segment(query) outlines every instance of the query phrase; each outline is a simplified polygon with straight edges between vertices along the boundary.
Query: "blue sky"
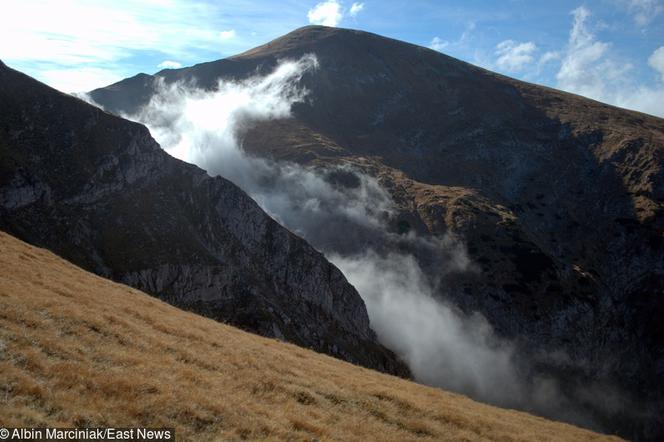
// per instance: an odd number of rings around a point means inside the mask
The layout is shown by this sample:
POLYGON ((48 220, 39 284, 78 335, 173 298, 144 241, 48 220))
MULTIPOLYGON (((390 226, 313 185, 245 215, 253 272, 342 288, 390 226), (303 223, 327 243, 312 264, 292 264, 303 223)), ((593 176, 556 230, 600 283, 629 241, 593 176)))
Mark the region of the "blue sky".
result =
POLYGON ((395 1, 287 0, 278 2, 257 0, 202 1, 182 0, 58 0, 4 0, 0 27, 0 58, 6 63, 66 92, 89 90, 141 72, 154 73, 162 66, 184 66, 226 57, 266 42, 301 26, 312 23, 360 29, 430 47, 474 64, 524 80, 562 89, 621 106, 664 116, 664 0, 526 1, 522 0, 500 1, 477 0, 455 1, 395 1))

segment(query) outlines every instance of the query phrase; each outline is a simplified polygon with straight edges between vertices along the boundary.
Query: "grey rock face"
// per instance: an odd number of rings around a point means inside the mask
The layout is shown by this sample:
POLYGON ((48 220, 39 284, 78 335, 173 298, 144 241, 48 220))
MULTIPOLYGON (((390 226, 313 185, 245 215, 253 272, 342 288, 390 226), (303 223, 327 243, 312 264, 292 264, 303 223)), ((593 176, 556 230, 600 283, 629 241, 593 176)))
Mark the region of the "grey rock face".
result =
MULTIPOLYGON (((242 146, 253 155, 323 167, 344 161, 376 177, 399 206, 398 217, 425 235, 440 236, 450 232, 464 239, 478 273, 445 281, 443 295, 466 312, 480 311, 500 335, 519 343, 521 352, 537 360, 539 371, 569 382, 570 391, 590 384, 609 385, 624 393, 623 410, 595 408, 590 394, 578 396, 578 405, 591 409, 607 428, 632 438, 664 440, 664 330, 661 319, 664 315, 664 120, 497 75, 430 50, 367 33, 336 28, 306 27, 236 57, 155 74, 166 82, 195 79, 201 87, 212 88, 220 78, 231 79, 268 71, 281 59, 296 59, 303 54, 316 53, 320 68, 302 79, 311 100, 293 106, 293 118, 259 123, 245 134, 242 146)), ((151 97, 151 82, 143 75, 91 92, 94 99, 112 111, 133 112, 151 97)), ((438 267, 422 258, 422 265, 434 279, 438 267)))
POLYGON ((406 377, 409 371, 393 354, 377 343, 362 299, 337 268, 304 241, 269 218, 250 197, 226 179, 209 177, 203 170, 170 157, 154 142, 146 128, 106 113, 75 98, 60 93, 6 67, 0 65, 0 228, 22 239, 51 250, 87 270, 146 291, 174 305, 268 336, 273 336, 362 365, 406 377))

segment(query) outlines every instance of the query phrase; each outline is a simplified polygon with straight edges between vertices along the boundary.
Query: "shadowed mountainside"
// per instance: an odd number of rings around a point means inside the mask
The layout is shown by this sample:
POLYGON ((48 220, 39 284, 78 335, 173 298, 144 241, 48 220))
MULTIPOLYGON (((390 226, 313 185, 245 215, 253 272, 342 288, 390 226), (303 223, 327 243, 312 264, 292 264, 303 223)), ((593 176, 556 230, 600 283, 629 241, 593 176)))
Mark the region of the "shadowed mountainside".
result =
MULTIPOLYGON (((391 221, 391 229, 435 236, 451 233, 463 239, 480 271, 443 280, 439 285, 441 298, 450 299, 466 312, 480 311, 501 335, 518 343, 522 353, 542 372, 556 377, 579 405, 589 408, 607 428, 618 428, 628 437, 657 439, 664 435, 664 330, 660 318, 664 316, 664 120, 640 113, 624 110, 570 94, 504 77, 421 47, 359 31, 310 26, 229 59, 154 74, 168 81, 195 81, 200 87, 213 89, 219 79, 239 79, 270 71, 279 60, 315 53, 320 68, 300 81, 310 92, 308 101, 294 105, 292 118, 256 123, 244 132, 241 145, 253 155, 318 167, 345 164, 377 178, 398 205, 398 213, 391 221), (610 390, 618 393, 618 403, 595 399, 610 390)), ((92 92, 91 97, 110 111, 133 113, 146 103, 155 91, 153 77, 144 74, 92 92)), ((440 269, 436 260, 421 253, 419 262, 433 280, 440 269)))
POLYGON ((47 248, 90 271, 146 291, 174 305, 269 336, 273 336, 379 370, 406 376, 409 372, 396 357, 377 342, 362 300, 340 271, 304 241, 272 220, 239 188, 221 177, 211 178, 203 170, 170 157, 158 146, 144 126, 118 118, 71 96, 60 93, 0 63, 0 228, 26 241, 47 248))

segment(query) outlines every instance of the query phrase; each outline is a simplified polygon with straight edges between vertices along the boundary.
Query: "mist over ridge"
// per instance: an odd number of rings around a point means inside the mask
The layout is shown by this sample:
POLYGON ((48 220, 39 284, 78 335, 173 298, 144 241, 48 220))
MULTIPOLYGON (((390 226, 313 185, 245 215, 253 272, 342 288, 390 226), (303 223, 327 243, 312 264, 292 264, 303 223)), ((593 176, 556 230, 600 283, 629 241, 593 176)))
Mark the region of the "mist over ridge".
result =
POLYGON ((7 1, 0 41, 0 241, 22 257, 0 272, 9 284, 0 298, 0 366, 16 372, 0 405, 0 427, 56 424, 89 429, 109 422, 102 408, 131 401, 128 423, 182 422, 199 439, 385 439, 453 439, 466 431, 468 439, 566 439, 664 441, 664 109, 664 0, 626 0, 510 5, 487 2, 373 2, 334 0, 283 3, 194 0, 7 1), (52 253, 124 291, 144 293, 170 305, 171 316, 149 302, 123 313, 128 321, 93 323, 70 307, 97 297, 87 308, 106 317, 123 306, 103 293, 70 297, 58 324, 81 333, 45 333, 53 318, 41 308, 69 297, 47 281, 32 253, 12 239, 52 253), (208 356, 194 349, 192 328, 206 322, 226 325, 287 349, 285 364, 230 340, 231 353, 214 345, 208 356), (450 397, 450 405, 487 411, 472 422, 441 410, 434 398, 450 397), (175 329, 162 330, 172 344, 146 350, 139 337, 151 338, 171 318, 175 329), (135 379, 158 388, 133 388, 124 399, 117 395, 140 364, 145 369, 135 379), (73 371, 61 367, 89 350, 73 383, 83 395, 65 385, 73 371), (249 394, 239 407, 218 408, 237 386, 249 394), (53 345, 24 339, 39 327, 53 345), (496 407, 509 410, 504 421, 486 424, 496 407), (248 371, 235 388, 224 381, 232 372, 248 371), (114 347, 119 358, 99 358, 93 353, 114 347), (125 370, 102 382, 106 368, 125 370), (175 417, 172 410, 190 403, 189 412, 175 417), (144 356, 125 361, 132 347, 144 356), (25 288, 48 288, 35 298, 25 288), (526 423, 539 421, 543 427, 533 432, 526 423), (67 340, 73 353, 56 347, 67 340), (163 375, 176 380, 166 389, 163 375), (141 393, 147 402, 126 398, 141 393))
POLYGON ((315 54, 307 54, 298 59, 279 61, 271 72, 237 81, 220 80, 212 90, 200 88, 196 83, 180 81, 168 84, 161 79, 155 79, 155 95, 136 113, 125 117, 145 124, 167 152, 235 182, 258 202, 264 210, 283 225, 304 238, 336 264, 359 292, 367 306, 372 326, 383 344, 398 354, 409 366, 418 381, 467 394, 474 398, 503 406, 519 408, 595 428, 602 428, 590 413, 574 404, 568 395, 584 395, 586 402, 601 407, 606 395, 623 396, 611 386, 576 387, 573 391, 564 391, 553 377, 536 374, 533 360, 518 354, 515 344, 497 336, 481 312, 467 314, 441 298, 448 276, 478 272, 478 267, 469 257, 464 242, 454 235, 424 236, 413 231, 401 232, 394 228, 396 208, 393 200, 376 179, 343 160, 333 165, 307 167, 294 163, 261 158, 246 153, 242 147, 243 135, 255 125, 266 121, 290 118, 293 104, 316 103, 301 79, 316 76, 319 63, 315 54))

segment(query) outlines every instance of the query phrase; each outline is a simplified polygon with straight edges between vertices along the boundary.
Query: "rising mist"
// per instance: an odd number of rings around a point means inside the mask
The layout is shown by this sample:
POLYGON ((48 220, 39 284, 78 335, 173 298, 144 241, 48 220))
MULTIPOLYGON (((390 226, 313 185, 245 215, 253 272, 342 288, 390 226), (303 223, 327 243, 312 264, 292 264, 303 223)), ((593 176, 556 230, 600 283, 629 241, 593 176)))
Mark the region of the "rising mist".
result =
MULTIPOLYGON (((372 325, 382 343, 394 351, 407 363, 418 381, 467 394, 481 400, 504 406, 517 407, 595 427, 590 417, 580 410, 574 410, 554 380, 530 376, 530 363, 519 357, 514 344, 496 336, 490 324, 479 314, 466 315, 440 297, 445 291, 445 277, 450 274, 478 271, 467 256, 463 241, 452 236, 437 238, 395 232, 391 225, 395 211, 394 202, 376 179, 346 164, 314 168, 252 157, 242 151, 242 136, 249 127, 262 121, 290 117, 292 104, 314 100, 300 82, 304 75, 315 75, 319 63, 313 54, 298 59, 281 61, 272 73, 239 81, 220 81, 213 91, 202 90, 192 83, 166 83, 160 79, 155 86, 158 92, 138 114, 124 117, 146 124, 164 149, 172 155, 233 181, 254 198, 264 210, 285 226, 306 239, 340 268, 365 301, 372 325), (421 255, 427 255, 437 272, 423 269, 421 255)), ((590 399, 597 402, 599 394, 590 399)))

